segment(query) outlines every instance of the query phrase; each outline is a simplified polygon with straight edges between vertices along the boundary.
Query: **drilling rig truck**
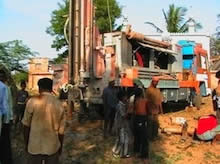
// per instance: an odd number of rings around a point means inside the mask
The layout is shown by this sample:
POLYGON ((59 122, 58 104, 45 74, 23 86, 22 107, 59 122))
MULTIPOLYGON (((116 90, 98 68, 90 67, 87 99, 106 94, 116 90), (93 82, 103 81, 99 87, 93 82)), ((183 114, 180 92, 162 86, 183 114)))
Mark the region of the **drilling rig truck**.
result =
POLYGON ((122 31, 118 31, 102 34, 100 34, 94 19, 95 12, 92 0, 72 0, 70 4, 69 56, 69 81, 73 86, 69 93, 69 97, 75 100, 79 99, 81 108, 85 109, 100 108, 102 104, 102 91, 108 84, 109 78, 115 78, 116 86, 126 88, 134 86, 134 80, 138 79, 146 89, 150 84, 153 76, 159 76, 160 80, 158 85, 163 95, 163 100, 165 103, 171 101, 177 102, 181 100, 190 101, 191 87, 181 87, 177 74, 182 72, 183 68, 182 66, 183 58, 181 52, 181 46, 177 45, 171 45, 170 43, 156 40, 146 37, 142 34, 132 30, 130 25, 123 26, 122 31))

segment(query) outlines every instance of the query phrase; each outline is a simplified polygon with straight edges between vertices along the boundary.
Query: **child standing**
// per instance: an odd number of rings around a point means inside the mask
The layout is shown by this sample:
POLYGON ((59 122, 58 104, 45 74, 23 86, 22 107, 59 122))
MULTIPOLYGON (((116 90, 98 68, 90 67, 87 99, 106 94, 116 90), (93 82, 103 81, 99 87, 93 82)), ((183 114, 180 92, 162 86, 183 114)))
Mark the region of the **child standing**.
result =
POLYGON ((118 94, 119 103, 118 103, 116 107, 115 124, 115 129, 117 137, 116 143, 115 144, 112 150, 113 152, 113 156, 115 157, 128 158, 130 157, 129 152, 129 137, 131 132, 130 131, 128 116, 127 111, 127 96, 125 92, 121 91, 118 94))

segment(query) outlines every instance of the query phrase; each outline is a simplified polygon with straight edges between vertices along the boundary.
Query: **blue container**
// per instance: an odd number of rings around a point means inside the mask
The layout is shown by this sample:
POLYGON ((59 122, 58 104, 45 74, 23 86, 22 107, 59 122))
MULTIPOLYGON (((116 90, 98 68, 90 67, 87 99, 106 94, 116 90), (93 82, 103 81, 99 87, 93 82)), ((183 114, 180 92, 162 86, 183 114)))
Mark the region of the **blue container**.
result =
POLYGON ((191 69, 192 67, 193 60, 183 60, 183 68, 186 69, 191 69))
POLYGON ((182 48, 182 55, 193 55, 194 53, 194 49, 196 44, 194 43, 196 42, 184 40, 180 40, 178 43, 182 48))
POLYGON ((183 63, 183 68, 186 69, 191 69, 192 67, 194 57, 195 51, 194 53, 195 44, 196 46, 195 42, 191 41, 183 40, 181 40, 177 43, 182 47, 183 63))

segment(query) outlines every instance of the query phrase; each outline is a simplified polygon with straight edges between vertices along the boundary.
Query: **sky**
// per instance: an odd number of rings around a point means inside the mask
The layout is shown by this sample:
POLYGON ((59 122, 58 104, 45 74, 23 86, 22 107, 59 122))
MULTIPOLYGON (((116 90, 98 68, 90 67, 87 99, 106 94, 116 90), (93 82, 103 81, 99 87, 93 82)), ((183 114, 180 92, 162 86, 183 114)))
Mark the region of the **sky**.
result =
MULTIPOLYGON (((38 52, 41 57, 48 57, 52 58, 56 57, 57 53, 51 46, 53 38, 45 32, 47 27, 50 25, 49 23, 51 16, 52 11, 58 8, 57 2, 62 2, 62 0, 0 0, 0 42, 3 42, 17 39, 22 41, 29 47, 34 51, 38 52)), ((182 6, 188 8, 188 13, 187 17, 192 17, 198 21, 202 24, 203 28, 200 32, 205 32, 213 34, 217 25, 217 14, 220 14, 220 0, 117 0, 122 8, 122 15, 128 17, 128 21, 132 26, 133 29, 138 32, 147 33, 152 32, 152 28, 148 25, 144 24, 145 21, 152 22, 163 30, 165 26, 164 18, 162 13, 162 9, 168 10, 168 5, 173 3, 178 6, 182 6)), ((119 19, 116 23, 121 23, 123 19, 119 19)))

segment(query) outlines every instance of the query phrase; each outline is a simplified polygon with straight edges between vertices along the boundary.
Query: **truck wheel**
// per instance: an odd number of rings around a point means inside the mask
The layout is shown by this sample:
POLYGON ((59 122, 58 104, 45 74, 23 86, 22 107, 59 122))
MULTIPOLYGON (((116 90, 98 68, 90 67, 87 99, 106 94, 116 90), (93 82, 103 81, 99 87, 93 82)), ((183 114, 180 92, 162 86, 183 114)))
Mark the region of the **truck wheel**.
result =
POLYGON ((202 96, 200 95, 195 95, 193 99, 193 105, 198 109, 200 109, 202 102, 202 96))

